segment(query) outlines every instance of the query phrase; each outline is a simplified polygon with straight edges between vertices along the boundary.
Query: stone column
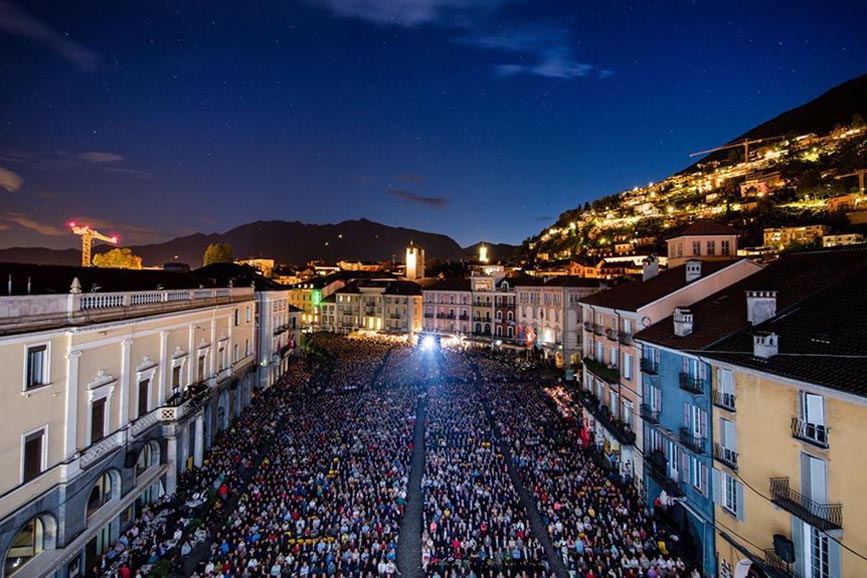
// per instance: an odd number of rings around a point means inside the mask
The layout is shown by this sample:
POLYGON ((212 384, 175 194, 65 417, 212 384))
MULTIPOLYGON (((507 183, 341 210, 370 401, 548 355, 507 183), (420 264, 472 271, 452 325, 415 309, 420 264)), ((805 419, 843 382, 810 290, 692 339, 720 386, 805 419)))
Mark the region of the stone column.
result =
POLYGON ((78 381, 80 351, 71 351, 67 356, 67 379, 65 395, 65 421, 64 444, 64 458, 69 459, 76 453, 77 443, 78 381))
POLYGON ((134 339, 126 339, 121 342, 122 348, 122 356, 121 365, 119 402, 120 406, 119 415, 119 428, 122 429, 128 424, 129 420, 130 391, 130 350, 134 339))
POLYGON ((167 437, 167 462, 168 468, 166 474, 166 494, 173 494, 176 490, 179 470, 178 463, 178 453, 177 438, 174 434, 167 437))
POLYGON ((166 391, 169 386, 169 370, 171 366, 171 361, 168 350, 168 337, 170 332, 165 330, 160 332, 160 355, 159 382, 157 402, 157 407, 162 406, 165 400, 166 391))
POLYGON ((204 444, 204 425, 203 414, 199 413, 195 420, 195 433, 194 456, 194 465, 197 467, 201 467, 203 462, 204 444))

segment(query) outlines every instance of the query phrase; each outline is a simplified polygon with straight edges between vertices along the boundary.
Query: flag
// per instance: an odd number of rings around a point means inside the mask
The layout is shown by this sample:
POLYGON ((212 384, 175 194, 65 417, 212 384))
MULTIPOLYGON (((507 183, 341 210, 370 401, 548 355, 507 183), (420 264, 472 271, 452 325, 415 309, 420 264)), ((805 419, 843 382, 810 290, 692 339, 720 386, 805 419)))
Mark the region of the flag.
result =
POLYGON ((526 343, 527 347, 532 347, 533 343, 535 342, 536 336, 535 332, 532 330, 533 329, 528 327, 526 331, 526 343))

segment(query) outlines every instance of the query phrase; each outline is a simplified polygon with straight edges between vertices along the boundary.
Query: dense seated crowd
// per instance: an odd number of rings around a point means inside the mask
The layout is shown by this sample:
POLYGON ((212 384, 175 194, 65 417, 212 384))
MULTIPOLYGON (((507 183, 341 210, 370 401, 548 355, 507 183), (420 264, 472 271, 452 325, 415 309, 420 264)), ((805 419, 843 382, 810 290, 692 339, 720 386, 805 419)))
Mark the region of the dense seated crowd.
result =
POLYGON ((548 568, 542 545, 533 535, 526 513, 508 473, 508 466, 493 434, 477 387, 466 384, 450 384, 432 388, 429 398, 426 425, 426 464, 423 482, 424 506, 422 545, 422 566, 427 576, 443 575, 448 571, 455 571, 461 575, 490 576, 543 576, 548 568))
POLYGON ((367 576, 395 574, 398 533, 406 501, 406 490, 417 397, 409 388, 371 389, 324 397, 301 386, 280 402, 286 407, 275 442, 266 453, 258 472, 246 487, 237 507, 217 534, 202 574, 208 576, 276 577, 281 576, 367 576))
POLYGON ((568 405, 568 393, 562 388, 548 388, 558 394, 547 398, 532 364, 523 357, 484 350, 426 350, 400 341, 315 335, 313 352, 306 361, 294 360, 278 384, 258 394, 244 414, 216 436, 202 466, 183 473, 176 493, 146 508, 90 575, 145 573, 160 560, 184 561, 199 543, 195 575, 202 578, 373 578, 396 576, 398 537, 406 505, 418 399, 426 398, 425 459, 422 483, 421 566, 425 575, 437 578, 551 577, 554 573, 542 543, 550 542, 572 578, 686 578, 689 570, 677 556, 675 539, 654 521, 633 488, 607 475, 581 446, 581 418, 551 409, 568 405), (509 474, 510 467, 518 473, 532 500, 523 502, 509 474), (543 532, 535 535, 530 523, 531 509, 541 514, 543 532), (509 447, 512 463, 500 450, 509 447))
POLYGON ((518 383, 508 387, 488 382, 485 388, 495 410, 497 425, 512 447, 514 463, 519 467, 525 487, 534 495, 535 504, 545 523, 553 546, 559 551, 571 573, 580 578, 635 578, 639 576, 678 578, 688 575, 684 561, 670 554, 672 537, 652 518, 633 485, 617 485, 591 459, 587 452, 580 450, 581 442, 576 427, 561 418, 544 402, 540 388, 518 383))

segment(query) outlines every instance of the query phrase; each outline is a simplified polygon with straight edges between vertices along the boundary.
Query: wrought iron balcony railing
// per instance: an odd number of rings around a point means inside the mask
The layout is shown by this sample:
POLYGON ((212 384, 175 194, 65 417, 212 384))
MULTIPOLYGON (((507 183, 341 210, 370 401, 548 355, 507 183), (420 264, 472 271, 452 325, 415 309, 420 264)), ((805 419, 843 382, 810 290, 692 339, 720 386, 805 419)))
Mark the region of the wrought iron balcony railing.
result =
POLYGON ((816 528, 824 531, 842 529, 842 504, 824 504, 818 503, 791 488, 789 482, 789 478, 770 478, 770 492, 772 500, 775 504, 793 514, 816 528))
POLYGON ((641 415, 644 420, 650 423, 655 424, 659 424, 660 415, 660 411, 652 409, 649 405, 645 404, 641 404, 641 415))
POLYGON ((640 363, 641 371, 648 374, 657 375, 659 367, 658 366, 658 361, 648 358, 643 358, 642 356, 640 363))
POLYGON ((691 429, 686 427, 681 427, 679 431, 679 437, 681 444, 682 444, 689 449, 699 454, 703 454, 705 451, 705 446, 706 438, 701 437, 697 437, 691 429))
POLYGON ((715 459, 725 464, 734 470, 738 470, 738 452, 715 442, 714 446, 713 455, 715 459))
POLYGON ((736 410, 735 402, 737 397, 732 393, 728 393, 714 388, 712 395, 714 405, 732 412, 736 410))
POLYGON ((608 367, 590 357, 584 359, 584 365, 587 369, 600 378, 608 383, 614 384, 619 382, 620 374, 617 368, 608 367))
POLYGON ((695 394, 704 394, 704 380, 697 376, 687 373, 679 373, 679 384, 680 388, 695 394))
POLYGON ((829 448, 829 438, 828 440, 829 429, 827 426, 809 422, 799 417, 793 417, 791 423, 792 435, 796 438, 822 448, 829 448))

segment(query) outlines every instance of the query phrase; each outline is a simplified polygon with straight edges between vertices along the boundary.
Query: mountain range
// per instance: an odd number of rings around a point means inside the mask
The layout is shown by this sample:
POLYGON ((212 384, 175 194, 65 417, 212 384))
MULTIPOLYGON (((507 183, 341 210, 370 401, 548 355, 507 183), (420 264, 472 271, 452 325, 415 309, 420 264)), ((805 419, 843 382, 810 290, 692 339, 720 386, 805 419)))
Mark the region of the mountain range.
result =
MULTIPOLYGON (((322 260, 332 262, 342 259, 352 261, 403 261, 406 246, 412 243, 424 249, 428 262, 435 259, 439 261, 469 259, 478 254, 478 244, 464 249, 449 236, 411 229, 389 226, 364 219, 344 221, 336 224, 309 224, 296 221, 259 221, 238 226, 224 233, 196 234, 176 238, 166 242, 130 247, 133 253, 141 257, 145 266, 157 266, 174 261, 186 263, 193 267, 200 266, 206 249, 210 243, 229 243, 238 259, 262 257, 275 259, 277 263, 302 265, 311 260, 322 260)), ((25 262, 52 265, 76 265, 80 263, 80 251, 73 249, 60 250, 14 247, 0 250, 0 262, 25 262)), ((507 258, 517 249, 510 245, 490 245, 493 258, 507 258)), ((94 254, 111 250, 109 245, 94 246, 94 254)))

